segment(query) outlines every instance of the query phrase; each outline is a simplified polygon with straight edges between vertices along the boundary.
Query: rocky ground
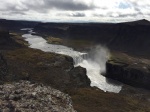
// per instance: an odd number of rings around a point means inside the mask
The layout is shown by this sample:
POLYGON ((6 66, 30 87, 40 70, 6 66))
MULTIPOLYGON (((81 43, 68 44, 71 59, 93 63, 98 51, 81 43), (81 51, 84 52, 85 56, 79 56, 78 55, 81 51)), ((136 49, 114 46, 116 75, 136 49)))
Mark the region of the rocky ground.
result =
POLYGON ((70 96, 48 86, 44 86, 43 84, 32 83, 28 81, 19 81, 21 82, 12 83, 8 84, 0 85, 0 112, 76 112, 73 108, 71 98, 70 96))

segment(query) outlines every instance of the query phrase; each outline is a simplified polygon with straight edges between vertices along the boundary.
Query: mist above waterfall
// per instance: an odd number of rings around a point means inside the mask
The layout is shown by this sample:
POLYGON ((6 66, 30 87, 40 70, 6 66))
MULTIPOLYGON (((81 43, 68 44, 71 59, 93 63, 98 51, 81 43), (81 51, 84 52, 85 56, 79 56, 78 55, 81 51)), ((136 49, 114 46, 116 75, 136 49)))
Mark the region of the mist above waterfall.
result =
POLYGON ((91 86, 95 86, 103 90, 104 91, 114 92, 117 93, 121 90, 122 86, 120 83, 119 85, 114 82, 116 81, 111 81, 115 83, 108 83, 107 81, 108 79, 102 75, 100 74, 104 74, 106 71, 106 61, 108 60, 109 56, 109 50, 107 48, 100 45, 98 45, 96 46, 91 48, 91 50, 87 53, 80 56, 77 58, 81 58, 80 59, 76 59, 76 64, 77 62, 79 63, 75 66, 80 66, 86 68, 87 72, 87 75, 91 81, 91 86))
POLYGON ((106 61, 108 60, 109 56, 109 50, 107 48, 100 45, 98 45, 92 48, 91 49, 89 53, 88 54, 88 60, 94 64, 96 64, 100 69, 100 73, 102 74, 106 72, 106 61))

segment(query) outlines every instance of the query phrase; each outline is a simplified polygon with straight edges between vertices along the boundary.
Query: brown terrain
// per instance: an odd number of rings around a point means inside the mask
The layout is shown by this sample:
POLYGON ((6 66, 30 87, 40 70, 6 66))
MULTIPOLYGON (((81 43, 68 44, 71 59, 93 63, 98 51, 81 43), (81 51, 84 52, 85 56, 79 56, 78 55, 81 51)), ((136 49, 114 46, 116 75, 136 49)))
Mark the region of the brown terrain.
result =
MULTIPOLYGON (((35 31, 36 31, 49 40, 48 42, 52 43, 63 44, 73 47, 80 50, 88 50, 94 44, 101 43, 106 45, 110 48, 112 45, 111 52, 111 56, 109 60, 106 65, 107 69, 107 73, 105 75, 112 78, 123 82, 130 85, 124 85, 122 91, 118 94, 114 93, 104 92, 94 87, 90 87, 90 82, 86 75, 86 70, 81 67, 74 68, 72 58, 64 55, 60 55, 52 53, 46 53, 42 51, 34 49, 28 48, 28 43, 23 40, 21 36, 23 32, 18 31, 11 31, 10 34, 8 30, 3 31, 2 29, 0 32, 0 66, 1 64, 0 71, 1 85, 6 86, 3 84, 11 83, 15 81, 17 82, 20 80, 27 80, 33 82, 43 83, 45 85, 50 86, 54 88, 62 91, 70 95, 73 102, 73 108, 79 112, 128 112, 126 111, 135 112, 150 112, 150 94, 149 90, 141 89, 144 88, 149 88, 149 64, 149 48, 146 49, 145 48, 149 45, 148 42, 148 31, 149 26, 145 20, 142 20, 142 22, 134 23, 126 23, 120 24, 109 26, 111 24, 79 24, 73 24, 68 27, 68 24, 51 24, 54 26, 51 26, 45 23, 44 27, 43 23, 39 24, 35 27, 35 31), (141 39, 140 35, 137 33, 141 33, 143 31, 146 33, 143 33, 144 37, 141 42, 141 48, 140 50, 135 49, 134 47, 138 45, 136 42, 141 39), (106 43, 108 38, 109 40, 111 36, 116 35, 117 29, 122 32, 121 36, 121 32, 117 33, 118 37, 111 38, 117 44, 109 43, 111 44, 106 43), (128 43, 125 47, 127 40, 125 39, 129 36, 130 39, 132 36, 137 39, 135 44, 128 43), (133 31, 133 29, 125 30, 133 26, 136 30, 134 31, 139 32, 132 35, 128 35, 133 31), (64 32, 69 30, 69 36, 68 38, 64 32), (90 41, 90 36, 91 38, 93 34, 93 41, 90 41), (101 40, 105 35, 106 37, 102 42, 101 40), (80 40, 75 38, 80 35, 80 40), (124 34, 123 32, 130 32, 128 34, 124 34), (142 24, 142 27, 135 26, 142 24), (42 30, 38 30, 39 27, 42 27, 42 30), (145 46, 142 43, 147 42, 145 46), (118 49, 112 46, 116 45, 118 49), (115 28, 113 26, 115 26, 116 30, 111 30, 115 28), (110 30, 110 34, 106 35, 110 30), (101 32, 105 32, 104 34, 100 34, 101 32), (70 41, 69 37, 73 38, 70 41), (132 53, 133 48, 135 52, 132 53), (84 39, 87 37, 86 42, 84 39), (132 49, 129 48, 133 45, 132 49), (86 32, 86 35, 82 35, 86 32), (129 71, 126 75, 126 71, 129 71), (136 87, 142 87, 140 88, 134 88, 136 87), (46 32, 49 30, 51 32, 46 32), (123 43, 124 37, 125 41, 123 43), (89 29, 91 30, 89 33, 89 29), (54 38, 47 38, 52 37, 54 38), (144 49, 144 51, 141 50, 144 49), (144 52, 144 54, 141 53, 144 52)), ((129 41, 133 43, 132 39, 129 41)), ((9 29, 9 27, 6 28, 9 29)))

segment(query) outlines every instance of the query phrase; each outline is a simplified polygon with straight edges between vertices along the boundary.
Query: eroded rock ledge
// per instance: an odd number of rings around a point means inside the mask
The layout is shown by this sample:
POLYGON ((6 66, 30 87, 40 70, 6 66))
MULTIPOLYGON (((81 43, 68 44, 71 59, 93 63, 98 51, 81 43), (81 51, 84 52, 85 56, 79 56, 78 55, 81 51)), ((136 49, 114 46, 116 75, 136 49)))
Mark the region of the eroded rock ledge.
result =
POLYGON ((129 64, 129 62, 125 62, 113 60, 109 60, 108 62, 107 60, 106 67, 106 72, 107 70, 106 77, 108 77, 122 82, 136 87, 140 87, 148 89, 150 89, 150 66, 144 63, 138 63, 138 62, 137 60, 135 64, 132 60, 129 64))
POLYGON ((76 112, 73 107, 71 99, 69 95, 63 93, 58 90, 54 89, 49 86, 44 86, 43 84, 33 83, 32 83, 28 81, 21 81, 17 82, 9 84, 0 85, 0 112, 22 112, 33 112, 37 111, 42 112, 76 112))

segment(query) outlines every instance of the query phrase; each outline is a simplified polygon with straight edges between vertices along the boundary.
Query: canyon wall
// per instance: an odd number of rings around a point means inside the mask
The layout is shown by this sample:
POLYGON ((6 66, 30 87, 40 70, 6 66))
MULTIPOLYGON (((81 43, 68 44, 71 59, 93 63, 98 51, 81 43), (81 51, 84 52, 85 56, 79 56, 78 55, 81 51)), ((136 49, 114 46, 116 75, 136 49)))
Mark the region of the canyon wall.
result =
POLYGON ((126 84, 127 84, 137 87, 143 88, 150 89, 150 66, 148 65, 137 64, 137 66, 135 63, 135 65, 123 62, 113 61, 115 60, 109 60, 108 62, 107 60, 106 66, 106 70, 107 72, 105 76, 109 78, 111 78, 115 80, 117 80, 126 84))
POLYGON ((148 57, 150 56, 150 51, 149 47, 150 43, 150 22, 146 20, 139 20, 139 21, 123 23, 115 23, 117 24, 109 23, 64 23, 43 23, 39 24, 35 27, 35 31, 42 35, 48 35, 61 38, 74 39, 84 39, 92 41, 94 41, 110 48, 110 49, 124 52, 128 52, 128 53, 141 56, 148 57))

